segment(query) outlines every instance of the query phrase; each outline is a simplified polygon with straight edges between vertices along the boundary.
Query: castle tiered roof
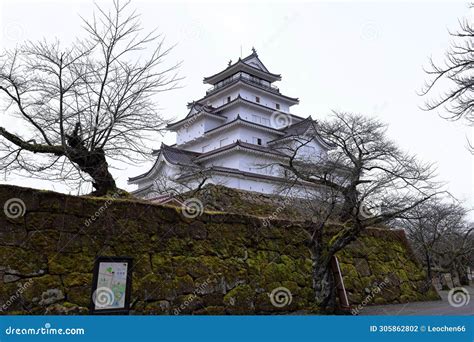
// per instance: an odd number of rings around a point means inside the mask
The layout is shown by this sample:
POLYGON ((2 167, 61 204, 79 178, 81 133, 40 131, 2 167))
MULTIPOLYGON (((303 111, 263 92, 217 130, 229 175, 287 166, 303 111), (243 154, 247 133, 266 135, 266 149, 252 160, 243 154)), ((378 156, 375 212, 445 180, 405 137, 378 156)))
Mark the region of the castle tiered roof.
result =
MULTIPOLYGON (((177 133, 177 144, 170 146, 162 144, 159 150, 152 151, 157 160, 150 170, 140 175, 130 178, 129 182, 139 184, 138 193, 145 193, 157 177, 167 175, 175 181, 189 179, 206 172, 210 173, 221 180, 229 181, 235 187, 250 190, 256 188, 260 191, 267 191, 272 183, 282 179, 280 171, 264 165, 279 165, 287 161, 289 157, 284 147, 292 137, 303 135, 310 129, 315 129, 315 122, 311 117, 303 118, 290 113, 290 107, 298 103, 298 98, 283 95, 273 82, 281 80, 281 75, 270 72, 254 50, 250 55, 234 63, 230 62, 227 68, 213 75, 204 78, 204 83, 213 85, 201 99, 188 103, 188 112, 184 118, 167 125, 167 129, 177 133)), ((313 146, 305 146, 306 150, 321 154, 329 147, 323 140, 313 146)))
MULTIPOLYGON (((194 121, 197 117, 195 115, 203 116, 207 115, 215 118, 220 120, 224 120, 228 119, 222 113, 223 111, 232 107, 238 104, 242 104, 272 113, 277 113, 279 111, 248 100, 243 98, 239 93, 236 98, 218 107, 215 107, 196 102, 189 103, 190 109, 186 117, 178 121, 168 124, 167 128, 172 131, 179 129, 181 125, 192 120, 194 121)), ((284 115, 291 117, 291 120, 298 122, 302 121, 305 118, 289 113, 280 112, 284 115)))
MULTIPOLYGON (((171 146, 162 143, 161 148, 157 150, 153 150, 152 154, 158 157, 152 168, 147 172, 138 176, 129 178, 130 183, 146 177, 158 165, 160 155, 168 162, 174 165, 181 166, 188 168, 200 168, 204 167, 201 163, 207 159, 218 156, 218 155, 235 150, 244 150, 255 153, 267 154, 275 156, 279 158, 286 158, 286 155, 271 147, 256 145, 237 140, 236 142, 208 152, 204 153, 195 152, 180 148, 175 145, 171 146)), ((303 134, 314 125, 315 121, 309 117, 299 122, 291 125, 284 129, 273 129, 265 126, 259 125, 266 129, 270 129, 282 136, 268 143, 286 138, 293 137, 297 134, 303 134)), ((255 123, 246 121, 239 117, 231 122, 216 128, 213 130, 222 129, 226 126, 240 122, 256 125, 255 123)), ((212 130, 207 132, 209 134, 212 130)))
POLYGON ((233 65, 230 61, 227 68, 211 76, 204 77, 203 82, 207 84, 215 84, 222 80, 227 78, 232 75, 238 72, 247 72, 271 83, 272 82, 281 80, 281 75, 272 73, 268 71, 268 70, 259 58, 254 48, 252 54, 243 59, 239 58, 237 62, 233 63, 233 65))

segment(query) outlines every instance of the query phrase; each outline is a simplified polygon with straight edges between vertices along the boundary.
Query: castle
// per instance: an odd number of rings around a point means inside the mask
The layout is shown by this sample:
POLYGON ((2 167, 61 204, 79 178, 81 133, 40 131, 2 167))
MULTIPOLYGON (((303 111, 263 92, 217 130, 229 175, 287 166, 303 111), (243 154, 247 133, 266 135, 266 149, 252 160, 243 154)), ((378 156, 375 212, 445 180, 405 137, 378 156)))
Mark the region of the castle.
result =
MULTIPOLYGON (((231 61, 225 69, 213 75, 204 78, 204 83, 212 86, 201 99, 188 103, 188 114, 182 119, 167 126, 169 130, 176 133, 176 144, 170 146, 162 144, 160 149, 152 152, 157 158, 151 169, 140 175, 129 178, 129 183, 139 185, 134 194, 139 197, 151 199, 170 190, 180 191, 189 190, 208 183, 224 185, 233 188, 270 194, 277 192, 285 177, 282 165, 289 160, 285 147, 293 145, 295 137, 302 136, 315 127, 312 117, 303 118, 290 113, 290 108, 299 103, 298 98, 283 95, 274 83, 281 80, 281 75, 270 72, 261 61, 256 51, 252 48, 252 54, 233 63, 231 61)), ((315 139, 301 148, 298 152, 301 158, 319 157, 324 158, 330 146, 320 139, 315 139)))

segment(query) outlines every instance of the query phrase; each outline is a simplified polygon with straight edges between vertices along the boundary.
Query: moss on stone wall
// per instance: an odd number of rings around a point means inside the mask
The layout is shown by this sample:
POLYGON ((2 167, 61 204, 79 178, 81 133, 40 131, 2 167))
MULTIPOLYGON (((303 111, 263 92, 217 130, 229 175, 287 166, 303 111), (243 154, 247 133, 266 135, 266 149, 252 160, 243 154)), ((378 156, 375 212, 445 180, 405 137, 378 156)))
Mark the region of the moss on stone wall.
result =
MULTIPOLYGON (((94 260, 97 256, 110 255, 130 256, 134 258, 132 303, 134 312, 140 314, 254 314, 299 312, 304 313, 315 312, 311 275, 312 263, 301 233, 303 222, 275 221, 267 228, 258 217, 212 212, 206 212, 194 219, 185 218, 177 208, 154 205, 140 201, 77 197, 10 186, 0 186, 0 205, 12 198, 20 198, 25 204, 25 214, 14 219, 0 213, 0 308, 4 313, 31 314, 85 314, 89 303, 94 260), (280 286, 290 290, 292 299, 288 306, 276 307, 270 302, 270 293, 280 286)), ((374 298, 374 303, 389 303, 436 298, 436 294, 423 287, 424 275, 407 246, 404 235, 398 232, 376 229, 371 229, 358 241, 352 244, 339 255, 345 283, 352 303, 361 303, 374 286, 387 279, 388 286, 374 298)))
POLYGON ((436 300, 440 298, 431 286, 426 284, 426 276, 415 259, 402 231, 389 231, 381 229, 370 229, 358 240, 339 253, 340 265, 349 299, 351 303, 361 303, 368 300, 372 303, 378 304, 401 303, 412 301, 429 300, 436 300))

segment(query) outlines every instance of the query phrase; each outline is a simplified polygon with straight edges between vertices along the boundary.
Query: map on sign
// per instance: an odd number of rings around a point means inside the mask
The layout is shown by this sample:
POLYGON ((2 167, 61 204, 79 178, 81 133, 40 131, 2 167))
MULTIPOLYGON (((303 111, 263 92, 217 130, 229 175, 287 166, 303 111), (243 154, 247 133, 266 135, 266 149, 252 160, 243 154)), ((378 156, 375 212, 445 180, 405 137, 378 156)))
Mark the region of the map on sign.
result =
POLYGON ((123 262, 100 262, 99 266, 97 282, 97 299, 95 302, 95 309, 120 309, 125 308, 126 287, 127 281, 127 270, 128 264, 123 262))

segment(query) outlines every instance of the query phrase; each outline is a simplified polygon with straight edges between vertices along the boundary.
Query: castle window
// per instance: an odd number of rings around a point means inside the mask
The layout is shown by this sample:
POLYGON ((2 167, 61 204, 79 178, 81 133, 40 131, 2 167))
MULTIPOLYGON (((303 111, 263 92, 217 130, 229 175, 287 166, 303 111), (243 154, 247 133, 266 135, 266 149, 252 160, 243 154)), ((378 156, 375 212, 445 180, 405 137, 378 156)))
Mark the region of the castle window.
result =
POLYGON ((253 143, 258 145, 262 145, 262 140, 261 138, 253 137, 253 143))
POLYGON ((260 103, 260 97, 256 96, 255 99, 256 102, 259 103, 260 103))
POLYGON ((220 147, 221 147, 225 146, 228 138, 224 138, 220 140, 220 147))
POLYGON ((277 110, 280 110, 280 104, 278 103, 275 104, 277 110))
POLYGON ((229 96, 228 95, 227 100, 228 103, 231 102, 231 97, 229 96))

